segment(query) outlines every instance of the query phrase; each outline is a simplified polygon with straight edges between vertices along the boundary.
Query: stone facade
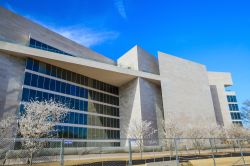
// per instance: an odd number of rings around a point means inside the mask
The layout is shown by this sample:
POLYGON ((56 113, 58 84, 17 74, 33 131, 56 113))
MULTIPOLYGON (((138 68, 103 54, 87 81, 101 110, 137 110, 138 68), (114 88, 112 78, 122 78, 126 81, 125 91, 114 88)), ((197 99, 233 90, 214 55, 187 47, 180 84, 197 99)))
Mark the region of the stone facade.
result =
POLYGON ((138 78, 131 81, 120 88, 120 113, 121 121, 120 119, 121 129, 121 138, 128 138, 128 130, 133 123, 134 120, 141 120, 151 122, 151 127, 157 131, 152 137, 156 142, 154 143, 158 144, 159 143, 157 139, 163 137, 162 123, 163 119, 163 110, 160 86, 156 85, 148 80, 140 78, 138 78))
MULTIPOLYGON (((11 56, 1 53, 0 54, 0 105, 0 120, 5 118, 8 117, 16 117, 18 114, 17 110, 21 99, 23 80, 24 78, 25 60, 11 56)), ((15 132, 9 132, 9 135, 5 137, 16 135, 15 134, 15 132)), ((13 123, 17 122, 13 121, 13 123)), ((12 125, 16 126, 16 124, 12 125)))
POLYGON ((137 45, 135 46, 123 55, 118 59, 118 66, 131 69, 155 74, 159 75, 159 69, 158 62, 157 58, 146 51, 142 48, 137 45))
POLYGON ((179 58, 164 53, 158 52, 161 81, 161 85, 163 100, 163 105, 164 109, 165 119, 169 116, 176 115, 176 122, 186 127, 202 123, 203 125, 207 124, 216 123, 215 115, 210 88, 207 75, 207 71, 204 65, 203 65, 179 58))
POLYGON ((233 85, 232 79, 230 73, 216 72, 208 72, 209 83, 211 88, 211 92, 213 97, 214 104, 214 108, 216 115, 217 123, 226 126, 230 126, 232 123, 230 113, 228 109, 227 94, 226 90, 225 92, 225 87, 233 85))

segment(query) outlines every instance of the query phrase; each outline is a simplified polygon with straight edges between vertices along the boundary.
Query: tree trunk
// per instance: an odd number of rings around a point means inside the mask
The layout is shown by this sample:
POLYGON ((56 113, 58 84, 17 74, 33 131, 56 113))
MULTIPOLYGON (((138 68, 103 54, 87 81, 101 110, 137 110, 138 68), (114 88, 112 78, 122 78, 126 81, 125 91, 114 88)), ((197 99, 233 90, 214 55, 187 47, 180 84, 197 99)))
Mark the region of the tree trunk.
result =
POLYGON ((173 150, 172 152, 173 147, 171 142, 169 149, 170 151, 170 159, 171 159, 173 155, 173 150))
POLYGON ((32 151, 30 157, 31 155, 30 160, 29 166, 32 166, 33 157, 33 153, 32 151))
POLYGON ((214 145, 216 154, 218 152, 217 149, 216 143, 214 138, 214 145))
POLYGON ((188 156, 189 152, 186 144, 185 147, 187 154, 188 156))
POLYGON ((7 158, 7 153, 6 151, 4 160, 2 164, 5 165, 7 158))
POLYGON ((141 145, 140 150, 140 154, 142 160, 142 150, 143 152, 142 147, 141 145))
POLYGON ((6 157, 2 163, 4 165, 5 165, 6 159, 6 157))
POLYGON ((233 141, 233 146, 234 152, 236 152, 235 143, 233 141))

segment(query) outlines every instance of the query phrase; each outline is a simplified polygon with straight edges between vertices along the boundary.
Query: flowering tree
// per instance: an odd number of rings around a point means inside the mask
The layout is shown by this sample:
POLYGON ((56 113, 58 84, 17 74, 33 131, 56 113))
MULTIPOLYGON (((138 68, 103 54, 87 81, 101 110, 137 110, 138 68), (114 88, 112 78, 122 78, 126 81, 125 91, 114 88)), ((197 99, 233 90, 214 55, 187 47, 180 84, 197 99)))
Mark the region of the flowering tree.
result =
POLYGON ((234 124, 231 125, 224 128, 225 130, 226 136, 228 139, 226 141, 227 144, 232 144, 232 145, 234 149, 235 152, 235 149, 240 142, 243 142, 237 139, 240 139, 249 138, 249 134, 250 134, 249 130, 241 126, 234 124))
POLYGON ((191 140, 192 144, 196 150, 198 150, 200 156, 200 152, 203 142, 204 144, 204 138, 206 138, 207 133, 205 132, 207 132, 203 126, 198 123, 197 125, 190 127, 186 130, 186 135, 188 138, 192 138, 191 140))
POLYGON ((244 138, 248 136, 249 135, 249 131, 246 129, 238 125, 236 125, 232 124, 232 125, 226 128, 225 128, 227 136, 227 138, 234 139, 240 138, 244 138))
MULTIPOLYGON (((9 139, 3 139, 5 138, 9 138, 13 136, 13 129, 14 131, 17 127, 16 120, 16 116, 13 114, 5 114, 0 121, 0 149, 4 149, 6 150, 10 148, 10 147, 14 145, 9 142, 9 139)), ((6 155, 5 153, 5 157, 2 163, 0 164, 4 165, 6 160, 6 155)))
POLYGON ((183 127, 179 125, 178 121, 177 123, 174 117, 172 116, 166 116, 169 118, 165 120, 163 120, 162 124, 165 137, 168 138, 178 138, 182 137, 183 133, 183 129, 182 129, 183 127))
POLYGON ((1 132, 0 137, 1 140, 2 138, 8 136, 10 132, 14 126, 13 125, 16 121, 15 117, 10 115, 8 116, 7 116, 1 119, 3 120, 0 120, 0 134, 1 132))
POLYGON ((144 141, 150 139, 157 130, 154 130, 152 126, 152 123, 148 121, 141 120, 137 120, 133 119, 130 127, 128 131, 128 135, 130 139, 134 139, 136 144, 138 148, 140 153, 141 153, 141 159, 142 157, 142 153, 143 149, 144 141))
POLYGON ((164 134, 163 144, 170 150, 170 154, 172 157, 174 145, 173 139, 176 138, 181 138, 183 136, 183 132, 182 128, 176 120, 175 117, 176 116, 172 114, 172 115, 165 116, 168 117, 168 118, 162 121, 162 126, 164 134))
POLYGON ((43 138, 53 137, 56 133, 55 128, 56 124, 62 120, 69 111, 69 109, 64 105, 60 103, 56 103, 56 102, 51 100, 49 101, 34 101, 28 102, 24 104, 24 112, 21 116, 19 120, 19 132, 21 136, 24 140, 21 144, 27 149, 28 149, 30 156, 30 160, 29 162, 31 166, 32 164, 33 154, 39 150, 44 146, 45 142, 43 142, 36 139, 43 138))

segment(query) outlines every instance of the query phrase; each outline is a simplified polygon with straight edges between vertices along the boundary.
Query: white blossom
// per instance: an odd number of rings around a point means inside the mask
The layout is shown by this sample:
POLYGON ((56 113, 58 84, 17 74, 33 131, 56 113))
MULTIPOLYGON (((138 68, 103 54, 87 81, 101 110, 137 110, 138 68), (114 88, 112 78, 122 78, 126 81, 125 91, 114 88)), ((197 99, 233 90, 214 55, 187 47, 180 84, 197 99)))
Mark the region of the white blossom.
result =
POLYGON ((152 126, 152 122, 148 121, 133 119, 131 122, 131 126, 129 128, 128 133, 129 139, 135 140, 134 141, 134 142, 137 146, 139 150, 140 154, 141 152, 141 157, 142 157, 142 153, 143 149, 144 141, 149 140, 157 131, 152 126))
POLYGON ((48 101, 34 101, 28 102, 24 104, 24 112, 21 116, 19 120, 19 132, 24 141, 23 140, 22 144, 30 153, 30 162, 32 165, 32 158, 34 153, 42 148, 47 143, 37 140, 40 138, 46 138, 55 136, 56 131, 55 130, 56 124, 60 122, 60 121, 64 119, 69 110, 66 106, 60 103, 58 103, 52 100, 48 101))

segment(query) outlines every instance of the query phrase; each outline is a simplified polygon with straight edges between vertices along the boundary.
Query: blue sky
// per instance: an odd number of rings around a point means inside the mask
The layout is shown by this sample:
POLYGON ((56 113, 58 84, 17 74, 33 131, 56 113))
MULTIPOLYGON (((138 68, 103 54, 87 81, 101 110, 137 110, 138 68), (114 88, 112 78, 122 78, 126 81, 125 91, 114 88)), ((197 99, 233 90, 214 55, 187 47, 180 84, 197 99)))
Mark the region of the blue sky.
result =
POLYGON ((235 85, 231 89, 237 91, 240 104, 245 100, 250 98, 250 9, 249 11, 250 1, 234 0, 209 0, 205 1, 195 0, 183 1, 185 0, 159 0, 155 1, 137 0, 75 0, 67 1, 45 0, 41 1, 27 0, 1 0, 0 5, 43 25, 92 49, 100 53, 113 59, 116 59, 132 47, 137 44, 139 45, 154 55, 157 55, 157 51, 161 51, 167 53, 204 64, 205 64, 210 71, 228 71, 232 73, 235 85))

